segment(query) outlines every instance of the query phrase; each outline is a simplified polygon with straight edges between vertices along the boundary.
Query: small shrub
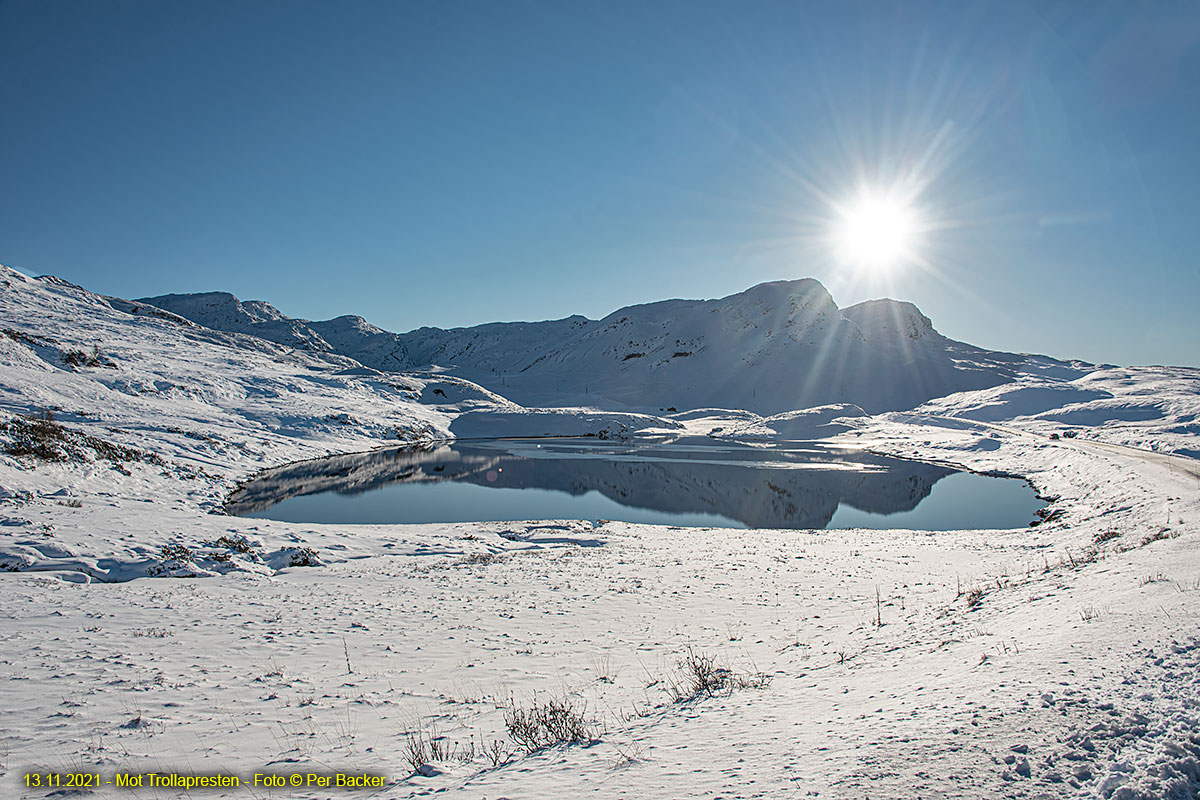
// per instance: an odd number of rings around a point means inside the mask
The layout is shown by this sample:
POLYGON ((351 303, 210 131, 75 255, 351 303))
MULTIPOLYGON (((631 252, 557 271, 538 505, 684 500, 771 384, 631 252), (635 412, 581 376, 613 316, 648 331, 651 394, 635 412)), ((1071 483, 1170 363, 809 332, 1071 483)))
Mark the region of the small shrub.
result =
POLYGON ((88 357, 87 353, 81 350, 67 350, 62 353, 62 360, 68 365, 80 367, 88 365, 88 357))
POLYGON ((508 749, 501 740, 493 740, 482 750, 494 768, 508 761, 510 754, 508 749))
POLYGON ((713 657, 690 650, 680 664, 684 680, 678 687, 676 700, 687 700, 703 694, 713 695, 729 687, 732 671, 727 668, 717 666, 713 657))
POLYGON ((297 548, 291 555, 289 566, 293 566, 312 567, 321 566, 318 556, 318 551, 312 548, 306 546, 297 548))
POLYGON ((1178 532, 1174 532, 1167 528, 1163 528, 1153 534, 1148 535, 1142 540, 1141 545, 1146 546, 1155 542, 1175 538, 1179 536, 1178 532))
POLYGON ((165 467, 165 462, 156 454, 148 454, 135 449, 114 444, 94 437, 84 436, 82 441, 94 451, 97 457, 111 462, 115 464, 133 462, 145 462, 165 467))
POLYGON ((715 657, 700 653, 690 648, 679 663, 679 674, 676 680, 667 687, 675 702, 687 702, 703 696, 711 696, 719 694, 729 694, 738 689, 754 688, 763 689, 770 683, 770 677, 763 673, 738 673, 728 666, 718 663, 715 657))
POLYGON ((254 550, 253 546, 247 538, 243 536, 234 534, 233 536, 223 535, 214 541, 205 542, 203 546, 214 548, 219 548, 242 554, 250 554, 254 550))
POLYGON ((173 543, 164 545, 160 549, 160 557, 165 561, 174 561, 195 563, 196 554, 193 550, 182 544, 173 543))
POLYGON ((70 460, 70 455, 66 444, 68 440, 67 430, 56 421, 52 411, 46 410, 38 417, 17 416, 0 428, 11 436, 11 440, 5 445, 5 453, 15 456, 30 456, 46 461, 56 462, 70 460))
POLYGON ((420 772, 422 767, 431 762, 447 762, 453 760, 468 762, 476 758, 477 750, 476 743, 472 740, 464 744, 444 739, 435 731, 429 732, 420 731, 409 733, 406 737, 403 752, 405 758, 414 772, 420 772))
POLYGON ((600 733, 599 726, 585 716, 586 709, 577 709, 569 698, 540 701, 535 699, 528 708, 510 707, 505 714, 506 729, 511 740, 529 753, 559 745, 581 744, 590 745, 598 740, 600 733))
POLYGON ((76 367, 101 367, 116 368, 116 364, 102 355, 98 347, 94 345, 91 352, 75 349, 63 351, 62 360, 67 364, 76 367))

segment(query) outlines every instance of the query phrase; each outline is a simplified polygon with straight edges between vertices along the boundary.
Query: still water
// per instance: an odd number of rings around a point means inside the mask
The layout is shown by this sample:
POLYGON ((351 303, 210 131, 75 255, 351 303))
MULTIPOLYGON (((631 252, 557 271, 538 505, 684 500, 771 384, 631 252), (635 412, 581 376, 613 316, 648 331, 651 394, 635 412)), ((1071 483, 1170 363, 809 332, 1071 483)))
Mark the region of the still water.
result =
POLYGON ((341 456, 289 465, 263 474, 231 496, 227 509, 231 514, 295 522, 352 523, 410 523, 566 519, 611 520, 684 526, 738 528, 1006 529, 1027 526, 1041 504, 1026 481, 975 475, 943 466, 800 442, 765 446, 724 442, 684 443, 660 440, 606 441, 591 439, 510 439, 465 441, 341 456))

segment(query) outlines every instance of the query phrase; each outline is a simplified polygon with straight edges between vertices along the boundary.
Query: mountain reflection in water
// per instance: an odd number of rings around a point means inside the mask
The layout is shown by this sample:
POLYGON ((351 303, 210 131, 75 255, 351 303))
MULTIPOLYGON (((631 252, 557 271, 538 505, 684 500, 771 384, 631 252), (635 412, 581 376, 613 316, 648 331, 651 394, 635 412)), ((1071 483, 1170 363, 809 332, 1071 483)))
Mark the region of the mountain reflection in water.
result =
MULTIPOLYGON (((874 516, 910 511, 929 495, 935 483, 957 471, 943 466, 886 457, 862 451, 825 448, 806 442, 764 446, 722 442, 702 443, 652 440, 604 441, 589 438, 465 441, 337 456, 290 465, 264 473, 232 495, 226 511, 235 515, 310 522, 459 522, 494 519, 595 519, 596 503, 570 505, 566 498, 604 497, 604 517, 662 524, 698 524, 726 527, 811 529, 826 527, 842 505, 874 516), (336 495, 358 495, 380 489, 393 493, 385 503, 336 502, 336 495), (516 506, 511 501, 521 489, 550 490, 521 493, 516 506), (287 501, 304 497, 304 507, 287 501), (450 484, 463 488, 449 494, 450 484)), ((1024 525, 1034 510, 1032 491, 1022 483, 1030 501, 1001 527, 1024 525)), ((854 521, 857 527, 897 527, 854 521)), ((964 527, 998 527, 984 524, 964 527)))

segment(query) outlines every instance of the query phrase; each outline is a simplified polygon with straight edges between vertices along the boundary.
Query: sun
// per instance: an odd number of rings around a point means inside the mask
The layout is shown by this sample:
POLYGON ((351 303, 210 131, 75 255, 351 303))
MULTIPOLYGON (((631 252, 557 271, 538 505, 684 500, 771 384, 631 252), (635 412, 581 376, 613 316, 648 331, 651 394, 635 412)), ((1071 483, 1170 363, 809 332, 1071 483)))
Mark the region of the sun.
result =
POLYGON ((907 202, 884 193, 864 192, 853 202, 839 209, 839 218, 836 223, 835 242, 839 255, 853 266, 878 272, 887 270, 912 257, 919 229, 916 213, 907 202))

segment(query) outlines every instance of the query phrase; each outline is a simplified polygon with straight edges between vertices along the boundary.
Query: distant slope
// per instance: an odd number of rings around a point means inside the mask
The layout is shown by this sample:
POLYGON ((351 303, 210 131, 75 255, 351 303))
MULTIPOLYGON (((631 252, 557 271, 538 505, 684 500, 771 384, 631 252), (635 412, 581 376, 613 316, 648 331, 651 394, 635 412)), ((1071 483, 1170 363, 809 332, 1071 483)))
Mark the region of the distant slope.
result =
POLYGON ((492 323, 466 328, 445 329, 426 327, 401 335, 415 363, 419 365, 459 365, 479 371, 518 372, 525 370, 540 359, 550 346, 572 340, 597 322, 578 315, 558 320, 533 322, 492 323))
POLYGON ((875 299, 841 310, 818 280, 768 282, 727 297, 713 300, 669 300, 623 308, 595 322, 579 315, 546 322, 497 323, 449 330, 426 327, 400 335, 381 330, 354 316, 319 322, 289 319, 264 301, 242 302, 230 294, 169 295, 142 300, 205 326, 255 335, 297 348, 342 354, 379 369, 441 368, 491 388, 524 405, 589 405, 640 409, 722 407, 773 413, 833 403, 853 403, 871 413, 907 409, 949 393, 993 387, 1026 373, 1067 380, 1088 372, 1090 365, 986 350, 943 337, 912 303, 875 299))
POLYGON ((346 355, 367 366, 384 371, 397 371, 409 368, 412 362, 400 336, 369 324, 359 316, 344 316, 326 321, 317 322, 288 318, 266 301, 241 301, 232 294, 223 292, 173 294, 144 298, 139 301, 165 310, 213 329, 248 334, 300 350, 346 355))

